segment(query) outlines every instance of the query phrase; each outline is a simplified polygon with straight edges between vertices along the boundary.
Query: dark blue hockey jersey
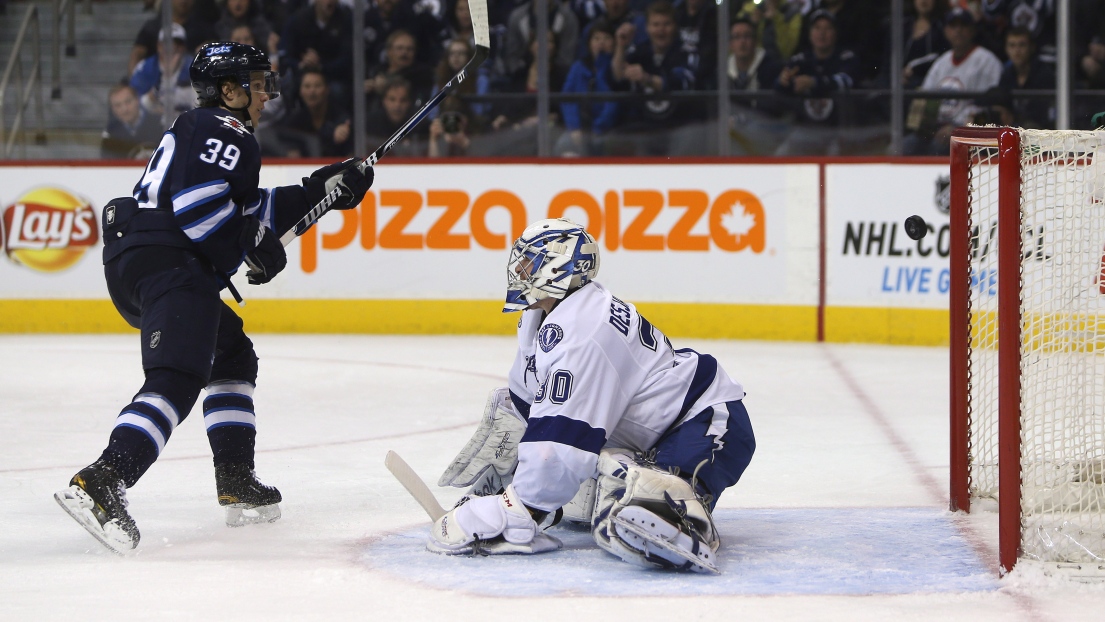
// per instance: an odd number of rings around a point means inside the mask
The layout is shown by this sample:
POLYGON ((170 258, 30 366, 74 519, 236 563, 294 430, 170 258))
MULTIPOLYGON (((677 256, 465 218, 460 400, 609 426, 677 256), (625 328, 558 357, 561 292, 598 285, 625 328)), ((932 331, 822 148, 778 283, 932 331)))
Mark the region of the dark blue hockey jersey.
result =
MULTIPOLYGON (((164 135, 133 192, 140 213, 144 210, 171 211, 176 225, 192 244, 195 251, 207 259, 216 270, 223 273, 233 273, 242 263, 245 253, 240 243, 244 216, 255 215, 278 235, 289 229, 310 209, 304 189, 299 185, 269 189, 259 188, 260 152, 257 141, 245 124, 224 108, 210 107, 191 110, 181 115, 164 135)), ((174 243, 157 241, 153 232, 144 232, 144 244, 174 243)), ((128 247, 140 242, 135 239, 128 247)))

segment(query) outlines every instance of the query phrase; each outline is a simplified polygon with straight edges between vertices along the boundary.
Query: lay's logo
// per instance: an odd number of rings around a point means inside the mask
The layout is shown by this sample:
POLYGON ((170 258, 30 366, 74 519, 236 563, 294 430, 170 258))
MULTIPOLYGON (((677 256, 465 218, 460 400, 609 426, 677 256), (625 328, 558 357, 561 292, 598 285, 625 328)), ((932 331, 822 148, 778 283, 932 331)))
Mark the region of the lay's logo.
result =
POLYGON ((59 188, 43 187, 28 192, 0 211, 0 229, 3 252, 14 263, 42 272, 56 272, 68 269, 77 263, 91 246, 95 245, 99 239, 99 228, 95 211, 87 201, 59 188))

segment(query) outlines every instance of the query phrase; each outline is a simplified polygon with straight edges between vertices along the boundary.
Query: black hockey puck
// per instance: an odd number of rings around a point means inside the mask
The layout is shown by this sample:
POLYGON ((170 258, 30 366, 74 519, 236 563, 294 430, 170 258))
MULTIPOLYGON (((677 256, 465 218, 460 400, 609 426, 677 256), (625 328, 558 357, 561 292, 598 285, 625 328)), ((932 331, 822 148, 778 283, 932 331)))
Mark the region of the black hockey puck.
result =
POLYGON ((927 235, 928 229, 928 225, 920 215, 913 215, 905 220, 904 226, 906 234, 913 240, 919 240, 927 235))

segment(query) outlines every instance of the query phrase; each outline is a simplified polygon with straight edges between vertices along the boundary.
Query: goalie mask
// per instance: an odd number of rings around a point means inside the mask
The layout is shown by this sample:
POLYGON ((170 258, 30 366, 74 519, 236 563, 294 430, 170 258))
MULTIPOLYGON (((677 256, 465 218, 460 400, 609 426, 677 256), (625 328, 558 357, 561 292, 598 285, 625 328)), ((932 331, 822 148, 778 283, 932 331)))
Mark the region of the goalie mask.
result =
POLYGON ((570 292, 588 283, 596 276, 599 266, 599 250, 594 238, 579 225, 566 218, 542 220, 530 225, 514 243, 507 268, 508 286, 503 312, 521 311, 538 301, 547 298, 562 299, 570 292))
POLYGON ((279 97, 279 82, 277 74, 271 70, 272 66, 267 54, 253 46, 231 42, 218 42, 201 45, 190 68, 190 79, 200 105, 223 105, 220 95, 219 84, 228 78, 243 88, 250 98, 246 106, 238 109, 227 108, 236 111, 246 110, 252 101, 252 91, 265 92, 271 100, 279 97))

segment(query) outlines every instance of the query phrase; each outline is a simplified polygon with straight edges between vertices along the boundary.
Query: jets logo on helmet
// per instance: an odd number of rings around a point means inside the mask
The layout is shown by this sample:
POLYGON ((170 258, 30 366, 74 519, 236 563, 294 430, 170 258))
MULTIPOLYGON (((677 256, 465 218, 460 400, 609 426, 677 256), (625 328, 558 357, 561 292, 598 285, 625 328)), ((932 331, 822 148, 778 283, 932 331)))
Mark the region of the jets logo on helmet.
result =
POLYGON ((547 298, 562 299, 572 291, 588 283, 596 276, 599 266, 599 255, 598 246, 593 237, 581 226, 567 218, 542 220, 530 225, 514 243, 508 263, 508 283, 504 312, 523 310, 539 300, 547 298))

